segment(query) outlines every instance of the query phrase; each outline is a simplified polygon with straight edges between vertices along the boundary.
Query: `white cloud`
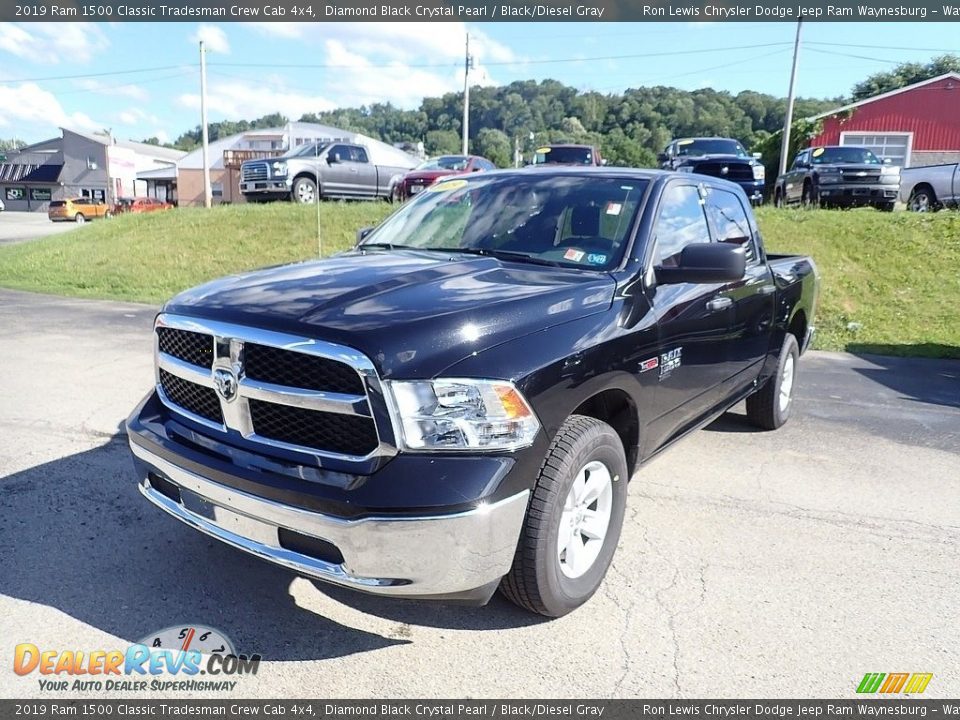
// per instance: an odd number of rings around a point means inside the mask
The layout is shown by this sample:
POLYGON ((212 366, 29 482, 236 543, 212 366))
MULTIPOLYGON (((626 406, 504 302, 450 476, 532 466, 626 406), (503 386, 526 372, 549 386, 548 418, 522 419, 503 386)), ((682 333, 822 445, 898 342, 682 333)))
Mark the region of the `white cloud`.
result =
POLYGON ((94 23, 76 22, 63 22, 59 23, 32 23, 28 24, 0 23, 0 49, 35 63, 57 64, 61 62, 80 63, 89 62, 98 53, 108 47, 109 43, 101 28, 94 23))
POLYGON ((226 34, 220 26, 210 25, 202 25, 198 28, 197 32, 190 36, 190 40, 195 43, 201 41, 205 42, 206 49, 212 52, 222 54, 230 54, 230 45, 226 34))
MULTIPOLYGON (((208 82, 207 107, 211 120, 222 119, 250 119, 276 112, 280 112, 288 117, 295 119, 306 113, 333 109, 337 105, 324 96, 283 86, 277 79, 273 77, 272 82, 254 85, 243 80, 227 80, 211 77, 208 82)), ((185 93, 178 98, 179 105, 191 109, 198 110, 200 106, 200 98, 198 94, 185 93)))
POLYGON ((53 129, 63 127, 85 130, 99 130, 104 126, 96 122, 87 115, 79 112, 70 113, 65 110, 53 94, 41 88, 34 83, 22 83, 17 86, 0 86, 0 126, 7 126, 13 124, 53 129))
POLYGON ((129 108, 120 112, 117 117, 123 123, 127 125, 139 125, 144 123, 155 124, 160 124, 161 120, 155 115, 150 114, 140 108, 129 108))
POLYGON ((113 84, 90 78, 77 81, 80 87, 92 93, 114 97, 124 97, 135 100, 145 100, 149 97, 147 93, 141 86, 131 83, 127 83, 113 84))

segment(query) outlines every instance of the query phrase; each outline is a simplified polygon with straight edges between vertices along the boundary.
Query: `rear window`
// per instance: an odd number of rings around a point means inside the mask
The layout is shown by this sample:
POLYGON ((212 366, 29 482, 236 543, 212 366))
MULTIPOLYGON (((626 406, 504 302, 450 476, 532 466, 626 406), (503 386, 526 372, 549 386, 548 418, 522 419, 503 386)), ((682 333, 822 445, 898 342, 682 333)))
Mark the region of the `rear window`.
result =
POLYGON ((52 201, 49 203, 49 207, 52 208, 62 207, 66 205, 66 201, 52 201))
POLYGON ((545 147, 537 150, 534 156, 534 164, 559 164, 594 165, 593 149, 589 147, 545 147))

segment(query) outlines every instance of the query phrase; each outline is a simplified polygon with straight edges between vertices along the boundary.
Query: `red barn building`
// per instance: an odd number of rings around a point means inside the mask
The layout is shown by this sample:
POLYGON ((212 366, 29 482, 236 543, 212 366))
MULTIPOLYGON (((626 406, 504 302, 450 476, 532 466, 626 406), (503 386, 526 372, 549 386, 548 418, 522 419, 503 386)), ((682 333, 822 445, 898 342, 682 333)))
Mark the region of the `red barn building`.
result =
POLYGON ((823 131, 811 141, 811 145, 853 145, 866 147, 882 158, 889 158, 893 164, 905 167, 930 165, 960 161, 960 73, 948 73, 829 111, 814 117, 823 120, 823 131))

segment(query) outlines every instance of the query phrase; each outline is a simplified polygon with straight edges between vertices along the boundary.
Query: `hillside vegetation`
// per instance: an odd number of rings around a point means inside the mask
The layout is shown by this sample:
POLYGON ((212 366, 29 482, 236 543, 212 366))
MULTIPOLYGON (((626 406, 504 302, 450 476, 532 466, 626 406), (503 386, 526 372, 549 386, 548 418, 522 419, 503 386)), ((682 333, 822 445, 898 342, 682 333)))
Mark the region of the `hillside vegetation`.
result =
MULTIPOLYGON (((823 278, 817 321, 819 348, 960 358, 960 324, 956 320, 956 309, 960 303, 960 213, 943 212, 935 214, 881 213, 869 209, 850 211, 760 209, 758 216, 769 252, 812 254, 823 278)), ((0 286, 57 294, 159 303, 180 290, 221 275, 318 256, 316 207, 278 204, 223 206, 212 210, 188 209, 142 216, 125 216, 89 224, 67 233, 0 250, 0 286)), ((320 233, 325 255, 351 247, 357 228, 378 223, 392 208, 384 203, 322 203, 320 233)))

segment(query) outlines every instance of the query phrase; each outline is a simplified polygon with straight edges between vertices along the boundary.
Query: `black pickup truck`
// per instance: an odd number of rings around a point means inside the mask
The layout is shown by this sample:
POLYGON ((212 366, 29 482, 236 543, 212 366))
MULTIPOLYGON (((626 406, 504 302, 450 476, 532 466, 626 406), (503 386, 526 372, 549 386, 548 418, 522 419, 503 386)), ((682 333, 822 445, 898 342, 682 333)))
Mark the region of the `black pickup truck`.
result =
POLYGON ((853 146, 822 146, 803 149, 797 153, 790 168, 776 180, 773 202, 779 207, 794 203, 809 207, 839 207, 870 206, 883 211, 893 211, 899 193, 901 177, 900 168, 883 162, 870 149, 853 146))
POLYGON ((309 577, 372 593, 485 603, 499 586, 510 600, 536 613, 559 617, 587 601, 601 583, 618 543, 631 475, 649 458, 746 398, 747 417, 760 428, 776 429, 790 417, 799 357, 811 339, 819 280, 812 259, 766 254, 747 198, 739 186, 722 180, 661 171, 553 166, 440 180, 373 229, 360 231, 357 247, 334 257, 232 276, 184 292, 166 303, 155 323, 156 384, 126 423, 142 495, 196 530, 309 577))
POLYGON ((732 181, 742 188, 753 205, 763 204, 765 181, 765 168, 758 154, 749 154, 740 142, 732 138, 709 137, 674 139, 658 156, 658 161, 663 169, 667 169, 706 175, 732 181))

